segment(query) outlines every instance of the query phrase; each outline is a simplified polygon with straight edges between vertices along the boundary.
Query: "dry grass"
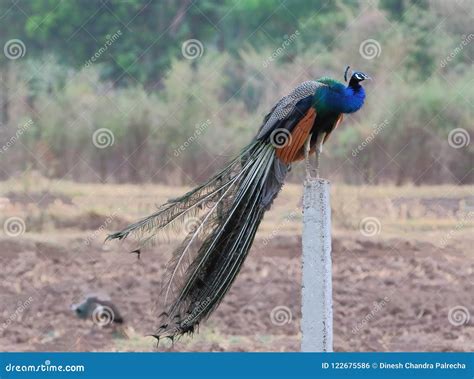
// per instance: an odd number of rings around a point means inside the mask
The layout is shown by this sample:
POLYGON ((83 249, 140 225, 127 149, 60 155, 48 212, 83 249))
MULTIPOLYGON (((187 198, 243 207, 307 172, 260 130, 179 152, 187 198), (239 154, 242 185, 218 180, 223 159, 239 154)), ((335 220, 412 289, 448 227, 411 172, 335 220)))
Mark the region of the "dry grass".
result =
MULTIPOLYGON (((22 217, 27 231, 19 237, 1 237, 0 259, 5 266, 4 275, 12 305, 4 304, 9 313, 25 292, 35 288, 35 298, 49 299, 48 305, 37 302, 26 319, 10 327, 3 344, 11 349, 62 350, 151 351, 155 342, 147 336, 156 321, 147 311, 155 298, 162 270, 173 245, 160 245, 147 252, 141 264, 128 254, 130 244, 102 244, 105 234, 151 212, 168 199, 184 193, 188 188, 157 185, 82 184, 65 181, 51 181, 40 177, 0 182, 0 225, 9 217, 22 217), (104 290, 116 300, 127 315, 126 339, 111 331, 97 329, 70 314, 70 304, 77 302, 77 297, 90 290, 104 290), (49 343, 50 326, 45 315, 54 314, 59 326, 49 343), (71 348, 71 332, 79 342, 71 348), (29 336, 19 342, 16 334, 29 336), (51 295, 51 287, 60 295, 51 295), (84 244, 90 238, 91 244, 84 244)), ((336 345, 339 350, 370 350, 392 332, 392 345, 374 347, 380 350, 420 349, 421 345, 440 341, 443 349, 456 350, 470 349, 463 339, 471 338, 468 330, 455 330, 458 340, 452 341, 441 333, 448 325, 445 315, 451 306, 472 303, 467 278, 472 277, 472 254, 469 248, 472 243, 474 187, 439 186, 435 187, 351 187, 334 183, 332 187, 334 265, 337 337, 336 345), (391 292, 392 281, 401 286, 393 300, 393 308, 382 312, 382 325, 375 324, 359 339, 352 338, 350 321, 359 320, 369 312, 374 300, 391 292), (417 344, 398 337, 400 331, 395 327, 400 309, 423 343, 417 344), (368 217, 375 218, 380 226, 375 236, 366 236, 361 231, 361 222, 368 217), (415 318, 422 311, 437 319, 429 333, 423 332, 427 321, 415 318), (414 295, 419 299, 409 304, 405 302, 414 295), (445 291, 440 300, 436 297, 439 291, 445 291)), ((302 184, 287 184, 262 223, 250 257, 233 292, 205 325, 199 337, 177 344, 176 350, 206 351, 275 350, 295 351, 299 349, 298 303, 302 184), (270 310, 283 303, 294 310, 294 323, 282 329, 269 323, 270 310)), ((429 345, 431 350, 440 350, 435 346, 429 345)))
MULTIPOLYGON (((152 212, 167 200, 185 192, 190 188, 147 184, 138 185, 120 184, 87 184, 31 177, 20 180, 11 180, 0 183, 0 207, 5 218, 12 216, 22 217, 27 221, 28 231, 35 232, 53 232, 58 229, 96 230, 106 221, 109 230, 118 228, 129 222, 152 212), (107 222, 109 216, 113 221, 107 222)), ((401 187, 389 186, 364 186, 360 187, 332 184, 333 223, 336 230, 358 230, 362 219, 369 217, 373 217, 380 221, 386 231, 403 233, 417 231, 449 230, 458 225, 462 229, 474 227, 472 212, 474 208, 474 186, 405 186, 401 187)), ((301 206, 302 184, 286 184, 271 210, 267 215, 259 231, 260 236, 269 235, 276 230, 284 234, 300 233, 301 223, 301 206)))

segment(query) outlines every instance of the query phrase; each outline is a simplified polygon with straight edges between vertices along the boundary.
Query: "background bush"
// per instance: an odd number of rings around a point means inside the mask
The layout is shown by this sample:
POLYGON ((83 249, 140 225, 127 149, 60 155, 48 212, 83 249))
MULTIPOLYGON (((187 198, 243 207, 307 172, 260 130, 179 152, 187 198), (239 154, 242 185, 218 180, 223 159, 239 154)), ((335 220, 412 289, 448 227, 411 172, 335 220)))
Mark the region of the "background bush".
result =
MULTIPOLYGON (((204 1, 193 4, 187 1, 143 2, 139 1, 90 3, 35 0, 0 3, 2 44, 13 38, 21 39, 27 48, 25 56, 14 61, 0 56, 1 89, 0 178, 5 179, 33 169, 48 177, 82 181, 190 183, 202 180, 226 161, 250 140, 273 103, 302 81, 328 75, 342 80, 342 73, 348 64, 371 75, 375 80, 367 85, 368 97, 366 107, 355 115, 349 116, 324 150, 323 173, 334 180, 350 183, 472 183, 473 144, 457 149, 448 144, 449 131, 461 127, 472 138, 474 93, 472 63, 473 52, 472 1, 380 1, 374 4, 363 1, 330 2, 293 0, 280 3, 271 1, 204 1), (194 60, 185 59, 181 52, 182 43, 191 38, 200 40, 204 48, 202 56, 194 60), (100 150, 91 142, 94 131, 106 128, 113 134, 113 144, 100 150), (381 46, 380 55, 366 60, 359 52, 360 44, 374 38, 381 46), (122 33, 92 65, 86 63, 118 29, 122 33), (369 137, 370 141, 357 155, 352 152, 369 137)), ((301 168, 296 168, 291 175, 301 175, 301 168)))

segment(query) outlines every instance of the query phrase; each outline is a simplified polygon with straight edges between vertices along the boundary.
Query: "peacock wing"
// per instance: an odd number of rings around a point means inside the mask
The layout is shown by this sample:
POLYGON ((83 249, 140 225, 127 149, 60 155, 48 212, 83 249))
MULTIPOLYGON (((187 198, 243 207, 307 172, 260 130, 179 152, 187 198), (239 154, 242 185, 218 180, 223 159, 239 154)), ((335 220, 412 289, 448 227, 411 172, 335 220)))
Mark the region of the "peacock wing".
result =
MULTIPOLYGON (((316 110, 311 106, 306 113, 294 126, 286 139, 281 139, 282 144, 276 146, 276 155, 283 163, 288 164, 295 161, 300 152, 304 150, 305 141, 309 138, 316 118, 316 110)), ((278 135, 275 135, 275 142, 278 143, 278 135)))
POLYGON ((316 81, 305 81, 295 88, 291 93, 279 100, 269 113, 265 117, 263 122, 256 137, 257 140, 263 140, 269 138, 272 132, 273 132, 277 129, 284 129, 291 131, 296 124, 303 118, 311 107, 316 90, 325 85, 316 81))

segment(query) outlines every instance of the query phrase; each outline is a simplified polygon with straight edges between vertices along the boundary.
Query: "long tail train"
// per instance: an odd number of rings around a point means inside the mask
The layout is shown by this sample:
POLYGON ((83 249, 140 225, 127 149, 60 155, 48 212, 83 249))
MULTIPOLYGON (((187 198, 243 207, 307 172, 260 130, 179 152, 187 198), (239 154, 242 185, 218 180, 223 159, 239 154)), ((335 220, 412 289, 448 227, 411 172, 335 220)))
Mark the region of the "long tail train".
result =
POLYGON ((159 339, 163 337, 172 338, 194 332, 201 321, 207 318, 223 299, 240 270, 253 242, 256 232, 265 212, 269 207, 281 188, 287 172, 287 166, 275 157, 275 148, 269 143, 254 141, 249 145, 226 167, 207 182, 177 199, 172 200, 161 207, 153 214, 127 227, 121 231, 110 235, 107 239, 123 239, 132 233, 137 234, 144 244, 152 241, 160 230, 178 226, 180 222, 191 220, 193 225, 184 241, 175 251, 168 267, 168 274, 163 291, 163 295, 166 311, 163 322, 154 336, 159 339))

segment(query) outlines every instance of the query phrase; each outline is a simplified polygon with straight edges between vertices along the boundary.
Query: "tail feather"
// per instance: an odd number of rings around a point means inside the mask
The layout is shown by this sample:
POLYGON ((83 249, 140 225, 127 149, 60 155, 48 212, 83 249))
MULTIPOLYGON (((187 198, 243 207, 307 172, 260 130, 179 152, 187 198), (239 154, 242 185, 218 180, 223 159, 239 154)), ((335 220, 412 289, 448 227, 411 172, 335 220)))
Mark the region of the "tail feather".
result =
POLYGON ((221 171, 212 177, 205 183, 193 189, 184 195, 171 200, 159 207, 157 211, 150 215, 128 226, 122 230, 112 234, 107 237, 106 241, 116 239, 122 240, 133 234, 138 237, 142 246, 154 241, 158 231, 165 230, 170 227, 175 227, 175 231, 179 231, 179 225, 188 217, 195 217, 211 204, 215 201, 222 189, 230 185, 235 179, 235 173, 242 170, 242 161, 250 152, 256 148, 257 142, 253 142, 243 149, 241 153, 234 159, 221 171))
POLYGON ((288 165, 283 162, 279 159, 273 159, 273 166, 269 174, 264 190, 262 197, 262 206, 269 208, 283 185, 285 179, 288 172, 288 165))
MULTIPOLYGON (((214 177, 210 181, 177 200, 180 204, 192 207, 212 193, 214 202, 206 214, 201 217, 198 226, 189 232, 185 240, 175 252, 168 268, 169 273, 164 290, 165 305, 167 312, 163 314, 164 320, 154 337, 174 337, 193 332, 202 320, 206 319, 220 303, 236 278, 249 251, 261 220, 282 186, 287 169, 275 156, 275 150, 273 146, 260 141, 256 141, 247 148, 227 168, 214 177)), ((173 213, 165 208, 164 213, 153 215, 146 219, 154 218, 153 225, 157 225, 151 234, 173 222, 175 217, 189 216, 185 209, 180 212, 173 213)), ((109 238, 125 238, 129 233, 141 228, 144 220, 141 224, 137 223, 114 235, 109 238)), ((177 203, 169 203, 172 208, 177 203)))

